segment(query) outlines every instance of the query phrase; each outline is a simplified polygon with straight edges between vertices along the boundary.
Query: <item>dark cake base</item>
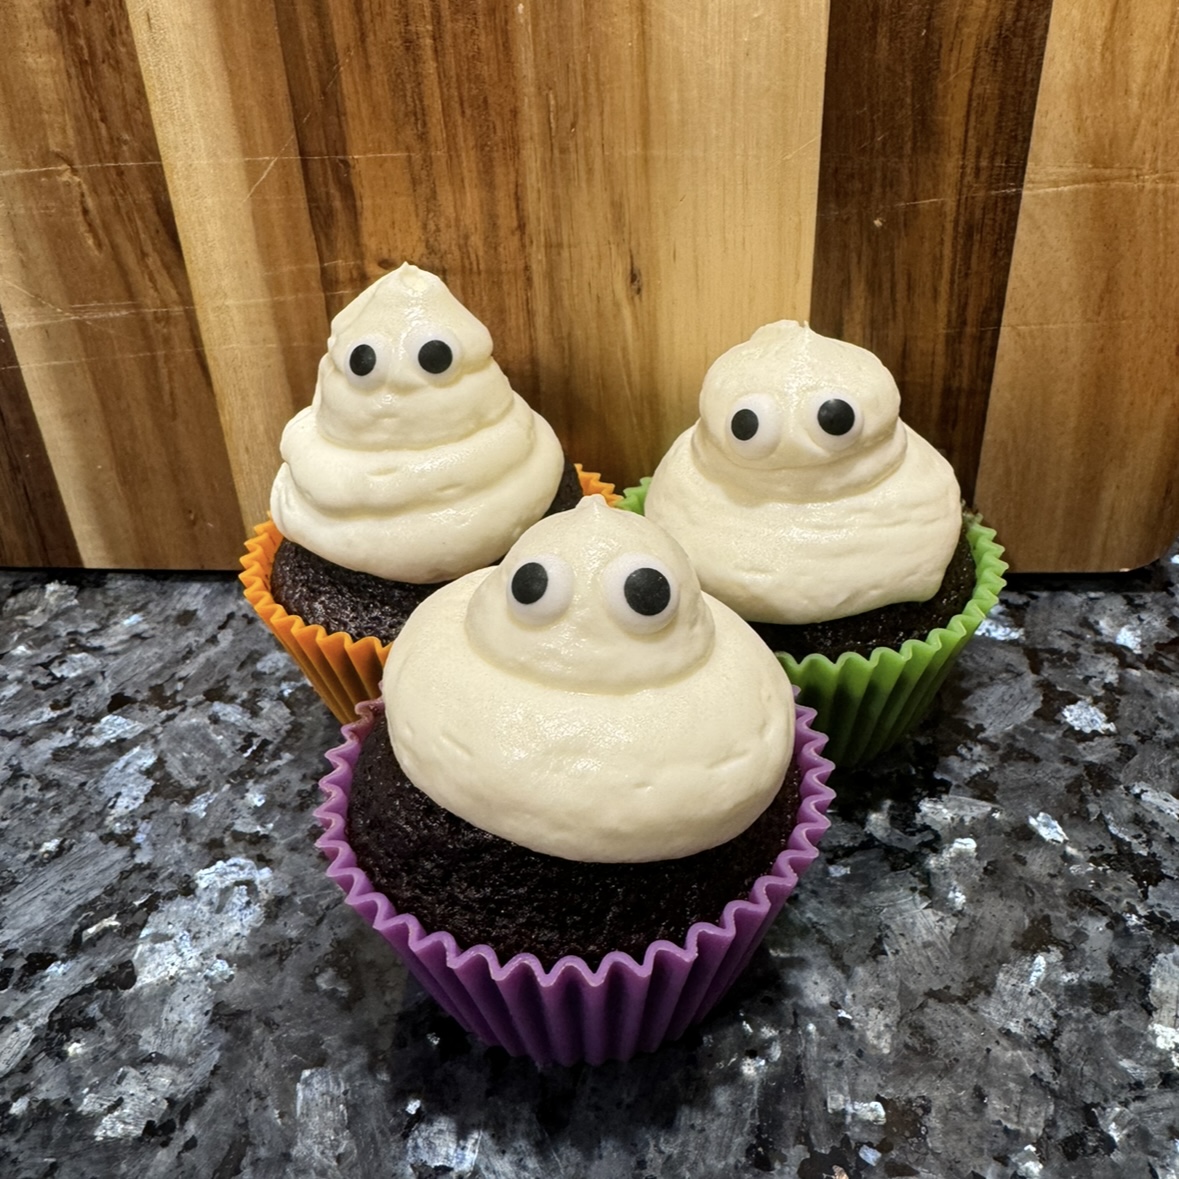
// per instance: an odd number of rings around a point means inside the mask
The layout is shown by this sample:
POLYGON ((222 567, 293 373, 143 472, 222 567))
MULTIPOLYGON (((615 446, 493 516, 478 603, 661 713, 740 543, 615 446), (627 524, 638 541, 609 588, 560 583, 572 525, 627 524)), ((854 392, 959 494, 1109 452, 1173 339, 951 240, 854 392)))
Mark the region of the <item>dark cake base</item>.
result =
MULTIPOLYGON (((276 549, 270 580, 270 592, 275 601, 309 625, 322 625, 328 632, 343 631, 355 637, 374 635, 384 644, 392 641, 416 606, 444 583, 420 585, 387 580, 335 564, 285 538, 276 549)), ((575 466, 567 461, 557 492, 545 516, 574 507, 582 497, 581 484, 575 466)))
POLYGON ((897 603, 837 620, 803 625, 790 625, 756 622, 750 624, 772 650, 786 652, 799 662, 810 653, 819 653, 834 661, 845 651, 854 651, 867 658, 876 647, 899 649, 908 638, 924 640, 931 631, 962 611, 973 596, 977 576, 975 564, 964 526, 963 531, 937 594, 926 602, 897 603))
POLYGON ((641 961, 647 945, 660 937, 681 945, 690 926, 697 921, 718 922, 728 901, 746 897, 758 877, 768 873, 796 824, 800 785, 799 771, 793 763, 775 800, 749 829, 724 845, 680 859, 636 864, 581 863, 537 853, 478 829, 441 807, 408 781, 395 758, 384 723, 380 720, 362 748, 353 776, 347 819, 347 836, 360 866, 400 912, 414 914, 428 931, 448 930, 463 949, 476 944, 491 944, 503 963, 518 952, 532 952, 549 968, 563 955, 578 955, 595 968, 607 952, 622 949, 641 961))
POLYGON ((343 631, 355 637, 374 635, 384 643, 391 642, 418 604, 437 589, 442 583, 421 585, 390 581, 332 563, 285 537, 276 550, 271 573, 270 593, 277 603, 309 625, 322 625, 327 632, 343 631))

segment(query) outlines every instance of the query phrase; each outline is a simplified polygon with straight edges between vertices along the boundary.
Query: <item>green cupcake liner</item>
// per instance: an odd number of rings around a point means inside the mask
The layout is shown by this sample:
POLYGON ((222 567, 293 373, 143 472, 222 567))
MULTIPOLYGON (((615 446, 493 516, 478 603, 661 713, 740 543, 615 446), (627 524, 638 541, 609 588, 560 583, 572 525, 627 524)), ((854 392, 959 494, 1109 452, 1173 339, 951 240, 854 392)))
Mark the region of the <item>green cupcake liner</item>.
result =
MULTIPOLYGON (((821 654, 810 654, 800 661, 783 652, 775 652, 791 681, 799 690, 799 701, 817 712, 816 728, 830 736, 826 753, 836 765, 851 766, 868 761, 896 743, 919 722, 928 709, 959 654, 998 599, 1007 567, 993 530, 984 526, 978 516, 966 515, 967 535, 976 567, 975 591, 963 610, 923 639, 908 639, 899 650, 883 647, 873 650, 868 657, 846 651, 834 662, 821 654)), ((642 514, 650 478, 642 478, 639 486, 626 489, 618 507, 642 514)))

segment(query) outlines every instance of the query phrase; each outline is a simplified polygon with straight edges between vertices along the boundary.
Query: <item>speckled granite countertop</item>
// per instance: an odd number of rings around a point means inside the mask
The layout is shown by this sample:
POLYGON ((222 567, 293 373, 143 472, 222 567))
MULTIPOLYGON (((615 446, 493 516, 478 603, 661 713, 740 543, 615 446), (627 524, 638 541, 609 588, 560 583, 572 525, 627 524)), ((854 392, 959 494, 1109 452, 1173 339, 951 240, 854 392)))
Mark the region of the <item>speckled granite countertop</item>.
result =
POLYGON ((908 743, 867 772, 833 778, 840 795, 825 848, 734 993, 687 1039, 625 1065, 543 1071, 472 1042, 407 977, 385 945, 343 903, 314 847, 316 782, 338 729, 226 577, 0 574, 0 842, 0 1174, 17 1179, 47 1176, 492 1176, 517 1179, 719 1176, 1179 1177, 1179 556, 1146 570, 1121 578, 1016 584, 964 657, 936 712, 908 743))

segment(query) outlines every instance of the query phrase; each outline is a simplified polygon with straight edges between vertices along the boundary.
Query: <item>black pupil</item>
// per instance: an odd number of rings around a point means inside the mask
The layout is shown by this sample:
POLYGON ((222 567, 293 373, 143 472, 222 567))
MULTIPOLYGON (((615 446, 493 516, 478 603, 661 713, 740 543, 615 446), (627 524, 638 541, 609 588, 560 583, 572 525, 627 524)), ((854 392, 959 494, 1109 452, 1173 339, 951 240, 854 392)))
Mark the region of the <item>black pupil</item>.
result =
POLYGON ((757 414, 751 409, 745 408, 739 410, 733 415, 730 425, 733 436, 740 441, 747 441, 757 433, 759 426, 759 420, 757 414))
POLYGON ((453 359, 453 352, 449 345, 442 340, 432 339, 423 344, 419 350, 418 357, 418 362, 422 369, 430 374, 440 374, 444 372, 451 366, 453 359))
POLYGON ((642 567, 629 574, 624 583, 624 595, 629 606, 638 614, 649 617, 660 614, 669 604, 671 597, 671 588, 667 576, 652 567, 642 567))
POLYGON ((823 430, 830 435, 841 436, 851 430, 855 423, 855 410, 846 400, 834 398, 823 402, 818 411, 818 423, 823 430))
POLYGON ((354 374, 361 376, 365 376, 372 372, 375 367, 377 358, 374 348, 367 344, 361 344, 352 349, 349 358, 349 366, 354 374))
POLYGON ((548 575, 543 565, 537 562, 528 562, 518 568, 511 579, 511 593, 518 602, 524 605, 533 604, 543 596, 548 586, 548 575))

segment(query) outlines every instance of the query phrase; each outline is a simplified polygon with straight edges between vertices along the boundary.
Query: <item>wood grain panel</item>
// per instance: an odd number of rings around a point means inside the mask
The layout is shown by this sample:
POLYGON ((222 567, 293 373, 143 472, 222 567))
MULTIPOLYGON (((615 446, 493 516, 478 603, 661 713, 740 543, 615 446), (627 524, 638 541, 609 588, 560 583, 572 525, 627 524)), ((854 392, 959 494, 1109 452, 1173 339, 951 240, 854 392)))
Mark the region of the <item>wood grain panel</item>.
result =
POLYGON ((328 331, 318 261, 306 205, 299 154, 273 8, 263 0, 128 0, 128 11, 168 183, 244 525, 264 520, 283 426, 296 410, 309 402, 328 331))
POLYGON ((1100 0, 1056 0, 999 347, 978 485, 978 505, 998 522, 1015 568, 1023 570, 1110 570, 1137 567, 1161 555, 1179 528, 1179 274, 1174 261, 1179 229, 1179 9, 1172 3, 1108 4, 1100 0))
POLYGON ((826 14, 822 0, 784 6, 610 0, 596 4, 476 6, 411 0, 391 22, 377 5, 279 2, 279 20, 314 225, 332 311, 382 272, 408 258, 440 273, 493 332, 497 357, 517 388, 553 423, 571 455, 625 483, 650 470, 672 438, 692 421, 701 378, 710 360, 769 319, 806 316, 809 298, 826 14))
POLYGON ((0 566, 78 566, 82 562, 32 408, 7 327, 0 313, 0 566))
POLYGON ((530 5, 518 15, 519 90, 525 131, 523 184, 540 374, 538 400, 586 453, 624 483, 650 471, 674 437, 695 419, 700 384, 710 362, 767 321, 808 316, 817 184, 822 82, 826 45, 826 3, 809 1, 789 5, 689 3, 566 4, 559 11, 530 5))
POLYGON ((831 0, 812 319, 817 330, 856 342, 876 352, 895 375, 902 392, 904 418, 951 458, 968 499, 973 491, 1050 10, 1051 0, 1013 4, 979 0, 831 0))
POLYGON ((229 481, 225 448, 200 353, 189 292, 147 108, 134 63, 134 48, 121 4, 109 0, 82 5, 35 1, 6 7, 5 41, 20 50, 7 54, 0 76, 0 299, 52 467, 84 563, 91 566, 224 566, 233 560, 238 514, 229 481))
POLYGON ((394 12, 377 1, 344 5, 330 0, 277 0, 276 8, 306 184, 308 206, 322 261, 322 283, 331 315, 383 273, 408 259, 438 273, 491 326, 502 364, 516 334, 526 330, 526 271, 518 193, 519 139, 516 130, 516 100, 509 32, 511 7, 408 0, 394 12))

